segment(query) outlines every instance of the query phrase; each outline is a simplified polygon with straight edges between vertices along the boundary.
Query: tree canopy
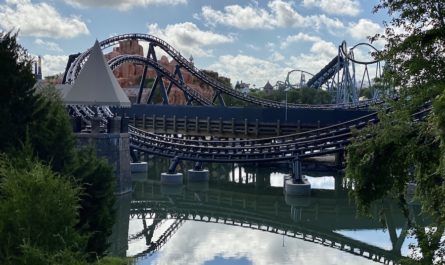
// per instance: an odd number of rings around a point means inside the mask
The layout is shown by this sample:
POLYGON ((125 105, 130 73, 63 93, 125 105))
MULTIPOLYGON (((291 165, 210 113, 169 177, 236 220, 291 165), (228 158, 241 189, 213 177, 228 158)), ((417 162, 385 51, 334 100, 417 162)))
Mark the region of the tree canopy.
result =
POLYGON ((399 198, 402 206, 406 206, 405 195, 407 183, 414 182, 416 186, 416 197, 422 202, 423 210, 433 216, 432 226, 437 228, 426 233, 424 228, 411 223, 423 254, 416 257, 414 261, 423 264, 430 264, 440 259, 443 251, 437 249, 444 245, 440 241, 444 231, 445 217, 445 112, 445 1, 382 0, 374 7, 374 12, 386 11, 391 18, 390 22, 385 22, 385 32, 372 37, 371 40, 383 39, 386 43, 384 49, 375 55, 389 66, 384 78, 395 86, 399 93, 399 99, 390 102, 390 111, 386 107, 380 111, 378 124, 360 132, 353 143, 348 147, 346 177, 350 179, 354 189, 352 193, 357 200, 360 208, 366 211, 373 201, 380 200, 387 196, 394 196, 399 198), (421 112, 426 109, 431 111, 421 112))
POLYGON ((28 56, 26 50, 17 43, 17 33, 0 33, 0 137, 0 264, 7 264, 86 264, 87 260, 92 261, 106 254, 107 240, 114 222, 114 186, 115 180, 112 168, 102 159, 97 158, 94 151, 78 150, 68 114, 54 88, 46 88, 42 91, 36 91, 34 85, 36 81, 32 73, 32 58, 28 56), (29 260, 19 259, 20 256, 31 258, 29 260), (62 198, 64 192, 67 198, 62 198), (25 146, 26 152, 22 150, 25 146))

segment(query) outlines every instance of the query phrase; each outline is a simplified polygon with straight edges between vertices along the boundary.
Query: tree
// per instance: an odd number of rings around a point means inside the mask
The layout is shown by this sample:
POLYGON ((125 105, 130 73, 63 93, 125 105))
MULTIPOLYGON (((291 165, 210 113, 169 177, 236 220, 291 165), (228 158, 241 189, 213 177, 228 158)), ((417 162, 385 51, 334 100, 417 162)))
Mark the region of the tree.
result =
POLYGON ((114 194, 115 190, 115 185, 116 180, 112 169, 105 160, 97 158, 93 148, 87 148, 77 152, 77 161, 74 168, 70 170, 69 174, 73 176, 82 188, 82 192, 80 196, 80 206, 79 211, 80 219, 77 226, 81 231, 89 236, 86 248, 90 260, 94 260, 105 255, 108 245, 107 239, 111 235, 112 229, 115 219, 115 213, 114 208, 115 198, 114 194))
MULTIPOLYGON (((32 62, 26 52, 16 41, 17 34, 7 33, 0 33, 0 102, 1 106, 0 111, 0 153, 6 153, 13 157, 22 157, 21 147, 25 144, 29 149, 36 161, 49 167, 56 172, 55 176, 69 181, 74 180, 82 189, 78 195, 80 202, 80 208, 66 208, 79 218, 76 228, 87 238, 84 251, 95 254, 89 257, 104 256, 107 244, 107 238, 111 233, 114 217, 113 211, 115 178, 111 167, 103 161, 98 159, 93 151, 76 150, 76 141, 73 135, 69 116, 58 94, 53 87, 47 87, 37 91, 33 88, 35 81, 31 71, 32 62)), ((45 249, 34 248, 35 238, 30 238, 28 253, 34 257, 46 257, 51 259, 45 249)), ((24 198, 32 202, 34 193, 24 192, 24 198)), ((44 214, 45 209, 39 208, 38 214, 44 214)), ((47 196, 51 198, 51 194, 44 193, 40 196, 47 196)), ((17 170, 22 170, 20 165, 16 165, 17 170)), ((48 221, 47 225, 51 225, 50 219, 44 222, 48 221)), ((28 164, 25 163, 24 168, 28 168, 28 164)), ((18 238, 23 235, 17 234, 18 238)), ((4 216, 0 215, 0 220, 4 216)))
POLYGON ((360 132, 352 145, 348 146, 347 157, 346 177, 352 179, 351 183, 355 188, 352 193, 357 200, 360 208, 366 211, 372 202, 390 196, 398 197, 402 205, 406 205, 404 197, 407 182, 417 183, 416 195, 421 200, 424 211, 432 215, 433 219, 432 226, 440 228, 426 236, 424 229, 412 224, 424 257, 418 261, 422 264, 431 264, 443 252, 436 249, 444 245, 439 243, 445 222, 445 113, 445 1, 395 0, 381 0, 373 12, 384 10, 393 17, 389 23, 385 22, 386 29, 384 34, 373 36, 371 40, 383 39, 387 42, 383 51, 376 54, 377 58, 384 59, 391 69, 385 73, 384 81, 394 84, 399 93, 399 99, 391 102, 391 111, 381 110, 379 114, 380 123, 360 132), (433 106, 431 112, 419 113, 422 109, 433 106))
MULTIPOLYGON (((24 152, 17 158, 0 157, 0 242, 0 264, 44 264, 44 262, 28 262, 39 260, 38 256, 49 258, 61 252, 68 253, 82 253, 85 239, 75 228, 78 221, 79 188, 67 179, 63 178, 52 172, 51 168, 42 164, 29 156, 29 152, 24 152)), ((78 258, 82 255, 76 254, 78 258)))
POLYGON ((16 42, 17 33, 8 32, 4 33, 0 32, 0 118, 0 151, 5 151, 17 148, 25 138, 28 124, 32 122, 37 115, 39 115, 40 98, 36 97, 34 89, 35 79, 31 71, 32 67, 32 60, 27 53, 25 49, 16 42))

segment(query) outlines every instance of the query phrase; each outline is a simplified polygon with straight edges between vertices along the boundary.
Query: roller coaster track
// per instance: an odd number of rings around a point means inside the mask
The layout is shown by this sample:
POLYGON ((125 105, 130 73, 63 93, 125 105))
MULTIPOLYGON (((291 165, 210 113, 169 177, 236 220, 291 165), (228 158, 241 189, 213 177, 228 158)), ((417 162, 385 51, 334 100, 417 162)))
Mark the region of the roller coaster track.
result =
POLYGON ((340 56, 337 56, 331 60, 326 66, 311 78, 307 81, 306 86, 312 88, 318 89, 336 74, 336 72, 343 68, 344 64, 344 58, 340 56))
POLYGON ((280 137, 233 141, 215 141, 189 140, 157 135, 129 126, 130 138, 130 147, 141 151, 168 157, 177 157, 183 160, 188 160, 206 162, 231 162, 235 161, 247 163, 253 162, 291 160, 297 155, 302 158, 338 152, 344 148, 349 143, 352 136, 352 129, 358 130, 370 124, 377 122, 377 115, 374 113, 361 118, 319 129, 280 137))
POLYGON ((112 59, 109 63, 112 70, 127 62, 139 63, 143 63, 146 65, 150 65, 158 71, 171 82, 180 89, 184 92, 192 97, 197 102, 202 105, 212 105, 211 101, 205 98, 199 93, 195 90, 189 87, 183 82, 175 78, 175 76, 157 62, 151 59, 140 56, 136 56, 119 56, 112 59))
POLYGON ((173 224, 169 226, 167 230, 160 236, 158 240, 149 244, 147 249, 142 252, 141 252, 134 256, 133 257, 137 259, 138 258, 145 256, 150 256, 161 249, 168 241, 179 229, 184 223, 185 222, 185 218, 177 216, 179 217, 175 220, 173 224))
POLYGON ((313 130, 280 136, 254 139, 234 140, 205 140, 207 141, 199 140, 187 139, 161 135, 144 131, 131 126, 131 130, 140 131, 149 136, 163 141, 181 144, 202 146, 207 147, 230 146, 235 147, 233 146, 254 147, 260 145, 283 143, 297 143, 301 141, 304 141, 322 137, 333 136, 347 132, 352 129, 360 129, 371 124, 378 122, 377 113, 372 113, 361 117, 333 125, 313 130))
MULTIPOLYGON (((168 43, 157 37, 151 35, 134 33, 136 34, 127 34, 115 36, 107 39, 100 42, 100 46, 104 49, 112 46, 124 40, 140 40, 148 42, 152 45, 160 48, 164 51, 176 61, 178 65, 198 78, 204 83, 212 87, 216 91, 215 94, 219 93, 223 93, 240 100, 264 107, 283 108, 356 108, 367 107, 371 102, 365 102, 338 104, 330 104, 316 105, 283 103, 259 98, 247 95, 236 90, 208 76, 202 71, 197 68, 194 64, 190 62, 168 43)), ((88 50, 79 55, 69 67, 66 74, 66 82, 73 83, 90 53, 91 49, 88 50)), ((187 91, 191 97, 202 104, 209 103, 202 100, 202 97, 198 97, 196 91, 192 92, 190 88, 181 88, 183 85, 178 82, 174 84, 179 87, 184 91, 187 91)), ((159 64, 155 64, 144 57, 136 59, 137 56, 129 55, 130 60, 136 61, 137 60, 141 63, 149 64, 153 67, 158 70, 159 64)), ((171 81, 173 80, 171 74, 165 76, 171 81)), ((118 60, 126 60, 122 58, 118 60)))
MULTIPOLYGON (((251 140, 237 141, 222 141, 188 140, 171 137, 161 136, 141 130, 131 126, 129 127, 130 139, 130 147, 140 151, 157 155, 184 160, 205 162, 232 163, 235 161, 245 163, 270 162, 274 161, 293 160, 295 157, 304 158, 336 153, 343 150, 351 141, 354 136, 352 130, 358 130, 363 128, 370 124, 378 122, 376 114, 371 114, 364 117, 336 125, 316 130, 306 132, 289 136, 251 140)), ((422 119, 430 110, 430 106, 412 115, 414 120, 422 119)))

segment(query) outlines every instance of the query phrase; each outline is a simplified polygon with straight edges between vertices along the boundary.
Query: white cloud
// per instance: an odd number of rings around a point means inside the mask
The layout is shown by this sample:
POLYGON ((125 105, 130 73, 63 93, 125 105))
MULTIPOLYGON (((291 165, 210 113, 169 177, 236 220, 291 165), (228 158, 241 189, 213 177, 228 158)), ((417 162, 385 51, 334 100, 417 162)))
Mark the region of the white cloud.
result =
POLYGON ((267 11, 263 9, 259 9, 255 7, 251 6, 242 7, 238 5, 232 5, 224 7, 224 12, 222 11, 215 10, 209 6, 203 6, 201 10, 201 14, 207 23, 212 24, 210 25, 221 24, 231 26, 237 28, 243 29, 262 28, 268 28, 270 29, 274 27, 269 23, 272 19, 271 15, 267 11))
POLYGON ((349 30, 348 30, 352 37, 358 40, 360 40, 365 41, 368 36, 372 36, 376 34, 377 33, 382 33, 382 29, 380 25, 368 19, 361 19, 356 23, 351 23, 349 26, 349 30))
POLYGON ((315 54, 318 54, 323 57, 325 56, 332 59, 334 57, 338 54, 338 47, 334 44, 331 42, 326 41, 322 40, 320 40, 316 42, 311 46, 310 51, 311 52, 315 54))
POLYGON ((272 42, 267 42, 265 46, 267 49, 268 47, 268 49, 273 51, 275 48, 276 44, 272 42))
POLYGON ((58 52, 62 52, 63 51, 57 43, 49 41, 45 41, 39 38, 35 40, 34 43, 45 48, 46 49, 50 51, 58 52))
POLYGON ((246 44, 246 47, 250 49, 255 51, 259 51, 261 48, 258 46, 254 44, 246 44))
POLYGON ((346 26, 340 20, 331 18, 326 16, 327 15, 321 14, 323 15, 316 15, 307 17, 306 21, 306 25, 309 26, 313 27, 317 29, 323 27, 321 26, 326 26, 328 29, 333 30, 338 29, 342 29, 346 26))
POLYGON ((283 80, 290 69, 281 66, 275 63, 265 60, 245 55, 225 55, 219 57, 217 62, 206 68, 216 71, 222 75, 230 78, 233 83, 239 80, 247 83, 254 84, 258 87, 262 87, 269 80, 271 84, 275 84, 277 80, 283 80))
POLYGON ((78 7, 104 7, 115 8, 121 10, 128 10, 135 7, 140 6, 144 7, 154 5, 171 5, 186 4, 188 0, 106 0, 108 1, 100 0, 65 0, 65 2, 73 6, 78 7))
POLYGON ((314 42, 321 41, 321 38, 317 36, 311 35, 304 33, 300 32, 299 34, 287 36, 285 40, 281 44, 281 48, 285 48, 289 46, 291 44, 297 42, 303 41, 310 42, 314 42))
POLYGON ((68 60, 68 56, 64 55, 57 56, 53 55, 43 55, 42 60, 42 74, 45 76, 49 76, 54 75, 60 73, 64 73, 66 65, 68 60))
POLYGON ((280 1, 282 0, 276 0, 268 3, 268 7, 270 8, 274 19, 270 22, 279 27, 296 26, 305 25, 305 18, 296 11, 293 7, 291 3, 280 1))
POLYGON ((330 42, 324 40, 320 40, 313 43, 310 49, 310 53, 302 53, 296 56, 291 56, 287 65, 293 69, 299 69, 307 71, 313 74, 315 74, 319 71, 326 65, 338 54, 338 50, 336 45, 330 42))
POLYGON ((272 61, 281 61, 285 59, 285 57, 280 53, 276 51, 274 51, 271 56, 270 59, 272 61))
POLYGON ((20 29, 20 34, 38 37, 59 38, 72 38, 82 34, 89 34, 89 31, 85 23, 78 17, 73 16, 69 17, 64 17, 52 6, 46 3, 40 3, 34 4, 29 0, 7 0, 4 4, 0 4, 0 27, 5 30, 20 29))
POLYGON ((357 16, 360 12, 360 5, 359 1, 355 0, 303 0, 303 5, 306 6, 314 6, 322 9, 323 11, 331 14, 342 15, 357 16))
POLYGON ((156 36, 164 40, 174 47, 180 52, 187 57, 191 55, 195 57, 204 56, 211 56, 211 51, 206 47, 212 45, 226 43, 230 43, 234 41, 234 37, 230 36, 218 34, 210 31, 204 31, 200 29, 193 23, 188 22, 165 26, 167 28, 162 29, 156 24, 152 24, 148 25, 148 33, 156 36))
POLYGON ((336 29, 343 28, 344 24, 340 20, 336 19, 330 18, 323 14, 321 15, 303 16, 294 8, 294 4, 291 2, 286 2, 282 0, 273 0, 267 4, 268 9, 260 8, 258 6, 248 5, 247 6, 233 5, 225 6, 223 10, 224 11, 216 10, 209 6, 202 7, 201 12, 201 16, 208 24, 213 25, 219 24, 233 27, 241 29, 273 29, 278 27, 313 28, 317 29, 323 26, 327 27, 329 29, 336 29))

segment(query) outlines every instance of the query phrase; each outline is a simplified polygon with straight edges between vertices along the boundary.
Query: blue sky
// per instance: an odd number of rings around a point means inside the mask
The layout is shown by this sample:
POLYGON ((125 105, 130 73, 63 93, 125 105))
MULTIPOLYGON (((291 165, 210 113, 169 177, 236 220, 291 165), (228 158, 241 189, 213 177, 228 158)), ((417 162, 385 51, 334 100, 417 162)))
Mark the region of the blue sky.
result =
POLYGON ((383 31, 382 21, 388 19, 384 13, 372 14, 372 7, 379 1, 375 0, 275 0, 271 1, 187 0, 2 0, 0 4, 0 30, 20 29, 20 42, 33 54, 43 56, 43 75, 49 75, 63 71, 69 54, 81 52, 92 46, 95 39, 102 40, 114 35, 135 32, 153 34, 165 40, 187 57, 193 55, 196 65, 200 68, 214 70, 230 78, 234 84, 238 79, 261 87, 268 79, 272 83, 285 79, 287 72, 293 69, 301 69, 315 73, 336 55, 338 46, 344 40, 350 45, 367 41, 366 36, 383 31))

